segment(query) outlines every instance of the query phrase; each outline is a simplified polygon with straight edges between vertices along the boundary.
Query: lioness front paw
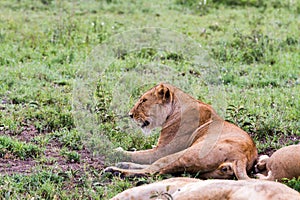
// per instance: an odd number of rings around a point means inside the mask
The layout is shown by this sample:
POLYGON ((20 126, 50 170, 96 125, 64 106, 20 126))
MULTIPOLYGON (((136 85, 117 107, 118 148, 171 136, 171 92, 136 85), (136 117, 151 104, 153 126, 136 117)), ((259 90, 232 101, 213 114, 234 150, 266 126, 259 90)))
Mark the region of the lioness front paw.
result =
POLYGON ((114 176, 121 176, 122 174, 120 170, 116 167, 108 167, 104 169, 103 172, 106 173, 110 173, 114 176))

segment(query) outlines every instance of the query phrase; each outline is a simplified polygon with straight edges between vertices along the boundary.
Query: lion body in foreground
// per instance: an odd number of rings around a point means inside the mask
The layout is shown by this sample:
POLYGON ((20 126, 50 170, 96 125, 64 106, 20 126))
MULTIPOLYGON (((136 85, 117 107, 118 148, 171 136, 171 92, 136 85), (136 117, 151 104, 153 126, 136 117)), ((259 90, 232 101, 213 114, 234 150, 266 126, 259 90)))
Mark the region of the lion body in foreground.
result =
POLYGON ((218 116, 211 106, 195 99, 174 86, 167 84, 159 84, 145 93, 139 100, 132 109, 129 114, 132 119, 142 128, 143 132, 148 133, 155 127, 162 127, 158 141, 157 146, 152 149, 132 152, 124 151, 124 161, 130 161, 118 163, 116 167, 108 167, 105 171, 118 172, 125 176, 148 175, 158 173, 162 174, 187 172, 192 173, 197 173, 200 178, 218 178, 223 179, 230 178, 234 175, 239 179, 249 179, 248 173, 252 168, 257 157, 257 150, 254 142, 248 134, 238 127, 224 120, 218 116))
POLYGON ((275 182, 255 180, 256 179, 248 180, 241 180, 237 181, 231 180, 202 180, 191 178, 172 178, 150 184, 128 189, 112 198, 111 200, 139 200, 156 198, 154 199, 170 199, 179 200, 183 199, 188 200, 204 199, 217 200, 251 200, 255 199, 264 200, 300 200, 300 194, 296 191, 283 184, 275 182))
POLYGON ((259 157, 258 162, 255 167, 258 171, 262 173, 263 174, 258 174, 256 175, 259 179, 275 181, 276 180, 281 181, 281 179, 286 178, 290 179, 292 178, 296 178, 300 177, 300 145, 291 145, 282 148, 273 153, 271 157, 269 157, 265 155, 259 157))

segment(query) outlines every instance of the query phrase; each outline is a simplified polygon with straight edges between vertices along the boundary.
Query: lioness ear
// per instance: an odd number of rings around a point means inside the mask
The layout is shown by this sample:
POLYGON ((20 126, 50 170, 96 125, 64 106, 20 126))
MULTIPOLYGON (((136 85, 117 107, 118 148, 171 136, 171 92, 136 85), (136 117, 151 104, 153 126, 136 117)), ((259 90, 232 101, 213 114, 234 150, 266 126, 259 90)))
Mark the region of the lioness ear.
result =
POLYGON ((155 92, 156 97, 159 99, 159 103, 167 103, 171 101, 172 99, 172 95, 168 87, 163 84, 161 84, 157 86, 155 92))

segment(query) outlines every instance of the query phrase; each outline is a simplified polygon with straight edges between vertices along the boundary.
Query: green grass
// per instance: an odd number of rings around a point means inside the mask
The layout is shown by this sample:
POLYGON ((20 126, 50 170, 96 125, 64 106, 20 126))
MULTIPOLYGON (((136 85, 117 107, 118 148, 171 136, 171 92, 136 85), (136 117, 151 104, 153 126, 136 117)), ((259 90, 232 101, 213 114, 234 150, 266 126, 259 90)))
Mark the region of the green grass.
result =
POLYGON ((9 155, 20 158, 20 159, 33 158, 39 157, 42 151, 43 150, 36 145, 19 141, 7 136, 0 136, 0 157, 2 158, 9 155))
MULTIPOLYGON (((105 175, 99 170, 88 170, 84 172, 60 169, 57 157, 48 158, 43 155, 50 143, 57 142, 58 154, 68 163, 84 165, 79 152, 85 148, 91 149, 94 155, 106 154, 113 162, 119 158, 112 158, 108 151, 119 146, 127 150, 152 148, 158 134, 145 138, 137 127, 128 127, 127 119, 123 117, 141 94, 154 84, 153 76, 158 75, 157 66, 168 66, 176 78, 170 77, 186 91, 203 101, 214 105, 223 117, 244 129, 254 138, 260 153, 300 142, 300 48, 299 27, 300 1, 259 0, 239 1, 226 0, 216 1, 175 0, 171 1, 146 1, 92 0, 87 1, 31 0, 1 0, 0 5, 0 147, 1 158, 10 155, 17 159, 27 160, 34 159, 38 165, 34 168, 39 172, 27 174, 1 175, 0 198, 11 199, 21 198, 60 199, 108 199, 118 193, 143 181, 151 182, 162 177, 152 177, 148 179, 122 179, 105 175), (144 27, 159 27, 198 42, 213 61, 207 65, 216 69, 218 77, 212 72, 205 74, 206 64, 194 65, 189 56, 182 52, 175 52, 151 47, 133 51, 120 48, 112 63, 106 66, 103 59, 96 56, 93 50, 109 41, 116 34, 144 27), (73 95, 81 91, 74 91, 78 68, 87 69, 90 64, 105 68, 89 98, 95 99, 96 104, 86 108, 96 113, 95 122, 97 122, 95 134, 76 130, 78 122, 72 109, 73 95), (211 91, 210 84, 221 84, 224 93, 215 101, 210 97, 211 91), (123 75, 139 70, 144 70, 146 66, 148 76, 134 77, 135 83, 130 85, 133 77, 123 75), (21 140, 25 132, 33 129, 37 132, 27 141, 21 140), (122 101, 116 93, 119 88, 129 90, 122 101), (44 165, 51 162, 54 166, 44 165)), ((286 181, 287 185, 299 191, 299 180, 286 181)), ((93 128, 93 123, 84 124, 93 128)))

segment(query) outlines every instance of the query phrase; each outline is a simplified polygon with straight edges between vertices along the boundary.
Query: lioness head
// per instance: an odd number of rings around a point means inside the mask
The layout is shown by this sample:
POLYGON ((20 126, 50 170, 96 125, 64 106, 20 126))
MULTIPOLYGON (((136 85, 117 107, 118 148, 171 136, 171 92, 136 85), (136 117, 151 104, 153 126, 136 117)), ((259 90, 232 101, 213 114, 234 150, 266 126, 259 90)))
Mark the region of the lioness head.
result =
POLYGON ((129 113, 129 116, 141 127, 143 132, 147 135, 150 134, 151 130, 157 127, 162 126, 171 112, 172 108, 172 104, 173 94, 167 84, 159 84, 148 91, 140 97, 140 98, 134 106, 129 113))

